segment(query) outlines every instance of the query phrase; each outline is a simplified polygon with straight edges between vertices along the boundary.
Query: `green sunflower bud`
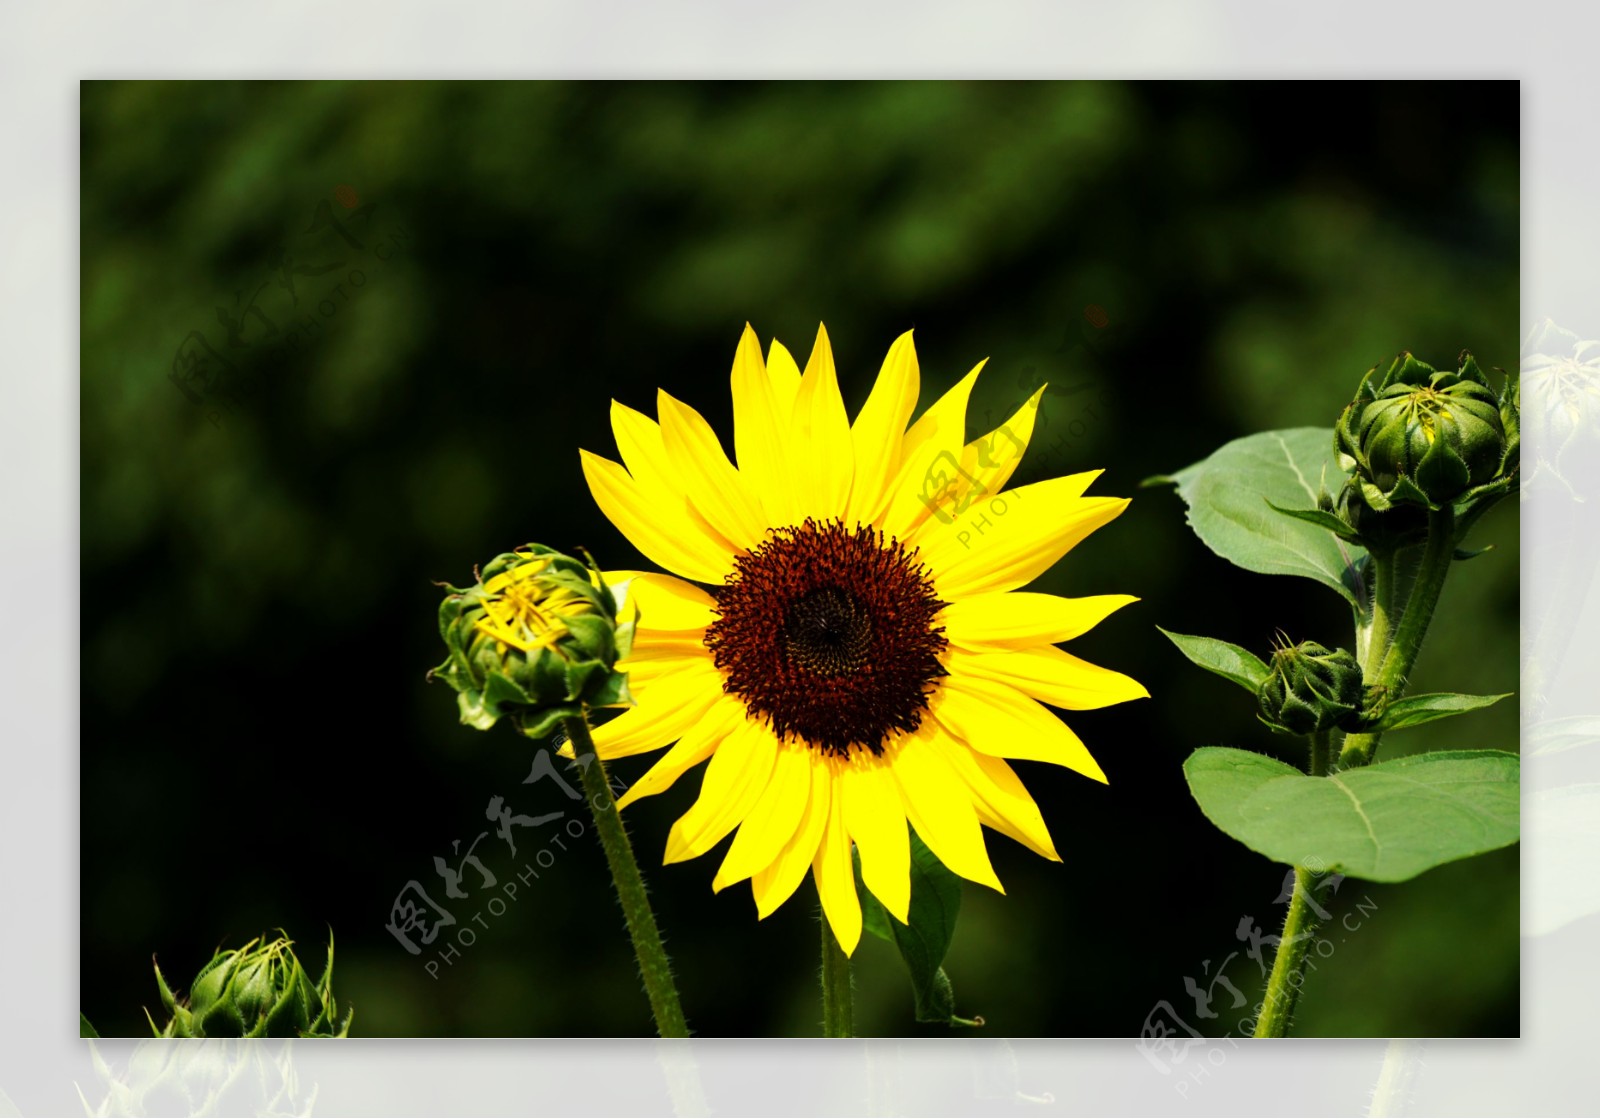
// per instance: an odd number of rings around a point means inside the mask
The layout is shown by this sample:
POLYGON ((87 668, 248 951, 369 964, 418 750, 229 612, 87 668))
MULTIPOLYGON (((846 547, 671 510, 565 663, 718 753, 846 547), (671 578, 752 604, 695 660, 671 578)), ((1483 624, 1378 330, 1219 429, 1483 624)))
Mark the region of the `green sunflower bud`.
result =
POLYGON ((353 1011, 339 1022, 336 1003, 331 991, 333 948, 331 942, 323 976, 313 984, 304 970, 286 937, 281 936, 268 942, 263 936, 252 940, 239 950, 220 950, 196 976, 186 1002, 176 999, 157 965, 155 971, 162 1002, 172 1018, 164 1028, 155 1030, 158 1037, 347 1037, 353 1011))
POLYGON ((440 608, 440 631, 450 655, 428 675, 445 680, 457 691, 462 723, 486 730, 505 717, 531 738, 553 733, 563 718, 581 716, 584 709, 632 703, 624 674, 614 666, 630 652, 634 618, 619 623, 619 601, 588 556, 581 561, 535 543, 498 556, 479 573, 477 585, 466 589, 451 587, 440 608))
POLYGON ((1463 350, 1456 371, 1439 371, 1404 352, 1385 368, 1370 370, 1335 426, 1335 449, 1352 477, 1339 503, 1346 522, 1381 544, 1386 538, 1409 542, 1420 532, 1428 510, 1446 507, 1485 506, 1514 486, 1519 459, 1519 412, 1515 382, 1510 377, 1496 395, 1474 358, 1463 350))
POLYGON ((1354 657, 1344 650, 1331 650, 1312 641, 1293 646, 1282 645, 1275 649, 1270 664, 1270 673, 1258 691, 1261 718, 1272 729, 1285 733, 1304 736, 1338 727, 1349 729, 1359 726, 1365 694, 1361 669, 1354 657))

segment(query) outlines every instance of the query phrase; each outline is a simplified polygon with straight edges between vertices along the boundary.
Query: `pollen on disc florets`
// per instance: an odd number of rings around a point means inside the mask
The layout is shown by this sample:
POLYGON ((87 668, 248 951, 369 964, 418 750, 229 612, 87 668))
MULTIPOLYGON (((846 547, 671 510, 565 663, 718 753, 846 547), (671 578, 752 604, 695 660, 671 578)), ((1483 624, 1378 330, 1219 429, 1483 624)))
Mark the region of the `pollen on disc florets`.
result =
POLYGON ((929 683, 946 674, 938 658, 948 643, 933 618, 946 604, 935 595, 929 575, 901 543, 867 526, 848 529, 838 520, 821 524, 809 519, 802 525, 774 530, 760 545, 739 557, 727 583, 713 591, 718 617, 707 629, 705 641, 718 668, 726 674, 724 689, 742 699, 750 711, 766 718, 779 737, 795 736, 827 754, 847 755, 853 746, 879 754, 891 733, 916 731, 928 707, 929 683))

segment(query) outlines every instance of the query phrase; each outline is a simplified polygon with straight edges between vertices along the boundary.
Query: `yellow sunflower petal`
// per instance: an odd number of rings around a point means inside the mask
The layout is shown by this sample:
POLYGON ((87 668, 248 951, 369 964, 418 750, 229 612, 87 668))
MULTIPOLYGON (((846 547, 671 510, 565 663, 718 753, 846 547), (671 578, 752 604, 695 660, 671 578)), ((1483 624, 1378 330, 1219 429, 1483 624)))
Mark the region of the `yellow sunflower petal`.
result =
POLYGON ((980 825, 969 788, 927 739, 940 733, 934 720, 925 719, 916 732, 901 739, 891 767, 908 819, 922 841, 943 864, 954 873, 1004 893, 988 857, 980 825))
POLYGON ((842 767, 838 793, 843 803, 843 822, 860 852, 863 882, 891 914, 907 924, 910 895, 910 847, 905 814, 896 784, 886 764, 857 761, 842 767))
MULTIPOLYGON (((793 508, 787 450, 790 426, 788 402, 780 403, 778 390, 763 361, 758 338, 747 323, 738 347, 731 373, 735 451, 740 474, 747 480, 750 492, 756 499, 763 521, 762 525, 791 523, 793 508)), ((774 343, 774 355, 778 364, 793 369, 793 359, 774 343)))
POLYGON ((949 649, 948 666, 953 674, 982 678, 1009 686, 1053 706, 1070 710, 1091 710, 1150 696, 1144 686, 1126 675, 1092 664, 1050 645, 1021 651, 972 653, 959 648, 949 649))
POLYGON ((919 371, 911 331, 907 331, 891 346, 868 398, 852 427, 855 465, 853 483, 846 518, 847 527, 853 520, 871 524, 880 516, 888 498, 888 486, 899 470, 904 433, 919 393, 919 371))
POLYGON ((664 635, 646 631, 634 645, 628 657, 617 662, 616 668, 628 674, 630 686, 637 697, 644 695, 652 682, 663 677, 684 672, 700 672, 712 663, 711 654, 702 646, 686 651, 681 647, 677 634, 670 633, 664 635))
POLYGON ((1016 589, 1040 575, 1085 537, 1120 514, 1130 504, 1126 499, 1082 497, 1082 491, 1100 472, 1090 472, 1019 487, 972 506, 948 525, 931 516, 924 522, 925 530, 915 541, 942 597, 949 601, 976 594, 1016 589))
POLYGON ((707 521, 686 497, 686 485, 679 471, 666 452, 663 434, 658 423, 645 415, 613 399, 610 413, 613 433, 624 465, 650 506, 682 510, 699 535, 705 537, 719 552, 734 553, 734 546, 707 521))
POLYGON ((798 501, 797 515, 802 520, 808 516, 823 520, 843 516, 846 510, 854 476, 854 449, 849 421, 839 387, 829 339, 821 325, 794 404, 793 424, 800 437, 796 442, 802 467, 794 472, 798 501))
POLYGON ((930 701, 930 710, 941 725, 975 751, 995 757, 1048 762, 1066 767, 1105 784, 1106 776, 1076 734, 1038 702, 1007 685, 958 674, 953 666, 952 675, 944 679, 938 695, 930 701))
POLYGON ((752 548, 763 536, 768 524, 756 493, 747 480, 729 461, 713 429, 699 412, 672 397, 663 390, 658 392, 658 408, 665 445, 685 480, 690 500, 711 525, 737 548, 752 548))
POLYGON ((627 599, 639 608, 638 625, 640 630, 665 631, 703 631, 716 617, 714 600, 702 589, 683 580, 659 573, 618 570, 601 573, 605 583, 615 591, 625 586, 627 599))
POLYGON ((808 772, 809 793, 799 827, 773 860, 752 877, 752 891, 760 919, 767 917, 791 896, 811 867, 829 817, 832 777, 830 768, 812 756, 808 772))
POLYGON ((778 741, 766 725, 747 719, 732 730, 712 756, 705 772, 699 796, 695 803, 670 829, 664 863, 670 864, 706 854, 746 818, 763 791, 771 774, 778 748, 778 741))
MULTIPOLYGON (((592 731, 596 749, 602 759, 624 757, 657 749, 679 738, 700 720, 721 695, 721 676, 708 656, 661 662, 663 671, 647 675, 647 686, 633 669, 629 669, 630 687, 635 689, 636 705, 592 731)), ((569 742, 562 753, 571 753, 569 742)))
POLYGON ((671 787, 681 775, 712 755, 743 716, 743 705, 731 697, 723 696, 664 754, 616 801, 619 811, 640 799, 660 793, 671 787))
POLYGON ((1020 779, 1004 760, 978 753, 955 739, 938 736, 931 741, 932 747, 944 757, 972 793, 974 806, 981 822, 1048 859, 1061 861, 1038 807, 1020 779))
POLYGON ((936 619, 950 642, 974 651, 1002 651, 1047 645, 1076 638, 1096 626, 1114 611, 1139 599, 1129 595, 1106 595, 1072 598, 1033 592, 1002 592, 977 595, 950 603, 936 619))
POLYGON ((727 886, 746 879, 772 862, 801 826, 809 798, 811 782, 810 750, 806 745, 780 743, 770 778, 761 796, 740 827, 713 882, 713 892, 719 892, 727 886))
POLYGON ((971 391, 985 363, 981 362, 924 413, 906 434, 903 444, 901 466, 893 481, 882 528, 897 539, 907 539, 914 529, 952 499, 963 484, 961 465, 965 442, 965 416, 971 391))
POLYGON ((771 381, 780 419, 786 419, 791 415, 793 404, 801 384, 801 372, 792 354, 777 339, 773 339, 769 347, 767 362, 767 371, 771 381))
POLYGON ((681 507, 650 500, 646 493, 619 464, 586 451, 580 451, 584 474, 592 495, 603 513, 638 550, 656 564, 687 579, 719 585, 733 567, 733 552, 725 542, 720 543, 702 530, 690 516, 687 504, 681 507))
POLYGON ((813 873, 823 911, 836 938, 847 956, 852 955, 859 942, 862 929, 862 915, 855 882, 850 837, 843 820, 843 806, 839 787, 835 783, 828 806, 827 821, 813 863, 813 873))
POLYGON ((968 444, 966 449, 973 457, 969 469, 975 481, 978 497, 1000 493, 1014 472, 1031 440, 1040 401, 1045 390, 1042 386, 1001 426, 968 444))

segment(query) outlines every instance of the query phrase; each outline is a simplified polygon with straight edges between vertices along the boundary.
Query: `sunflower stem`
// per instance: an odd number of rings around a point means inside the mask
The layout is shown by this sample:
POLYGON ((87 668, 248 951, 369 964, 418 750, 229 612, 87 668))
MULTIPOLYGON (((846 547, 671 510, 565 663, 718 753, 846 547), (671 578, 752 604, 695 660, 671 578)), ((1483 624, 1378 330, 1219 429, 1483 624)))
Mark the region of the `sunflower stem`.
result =
POLYGON ((1331 753, 1331 731, 1320 731, 1309 736, 1310 744, 1310 775, 1315 776, 1325 776, 1329 773, 1331 753))
MULTIPOLYGON (((1427 541, 1418 571, 1387 650, 1378 651, 1379 642, 1369 640, 1366 661, 1377 666, 1375 682, 1384 688, 1388 702, 1401 698, 1435 611, 1458 541, 1453 507, 1447 505, 1440 509, 1430 511, 1427 541)), ((1341 768, 1365 766, 1371 762, 1381 737, 1381 731, 1351 734, 1344 742, 1339 759, 1341 768)), ((1380 574, 1376 593, 1383 594, 1383 574, 1392 583, 1395 574, 1392 559, 1388 571, 1380 574)))
POLYGON ((572 745, 582 781, 625 919, 660 1038, 687 1038, 689 1033, 671 973, 670 963, 665 951, 641 875, 609 785, 603 763, 596 750, 585 719, 579 715, 562 721, 572 745))
POLYGON ((821 918, 822 959, 821 974, 823 1005, 823 1027, 825 1038, 854 1038, 853 988, 849 957, 844 952, 825 914, 821 918))
POLYGON ((1371 552, 1372 607, 1369 623, 1360 639, 1361 662, 1366 683, 1376 683, 1381 666, 1389 646, 1395 609, 1396 553, 1393 549, 1371 552))
POLYGON ((1253 1036, 1259 1038, 1287 1036, 1296 1001, 1304 982, 1304 964, 1311 945, 1316 938, 1317 916, 1312 904, 1311 894, 1316 878, 1307 868, 1295 867, 1295 883, 1288 911, 1268 982, 1262 1011, 1253 1036))

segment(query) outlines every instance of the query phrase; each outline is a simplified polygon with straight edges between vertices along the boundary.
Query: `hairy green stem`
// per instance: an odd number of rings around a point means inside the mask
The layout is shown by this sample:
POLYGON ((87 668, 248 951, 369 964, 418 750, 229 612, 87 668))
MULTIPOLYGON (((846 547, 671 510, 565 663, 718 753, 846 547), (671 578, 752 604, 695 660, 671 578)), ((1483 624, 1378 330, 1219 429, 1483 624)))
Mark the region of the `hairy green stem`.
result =
POLYGON ((825 914, 821 917, 821 977, 823 1001, 823 1022, 824 1036, 832 1038, 854 1037, 853 992, 849 958, 840 945, 825 914))
POLYGON ((659 1036, 666 1038, 687 1038, 689 1034, 667 957, 632 848, 613 798, 603 764, 596 751, 587 723, 582 717, 571 717, 562 721, 572 745, 582 781, 623 912, 659 1036))
POLYGON ((1393 629, 1392 621, 1395 610, 1396 572, 1396 554, 1394 550, 1371 553, 1373 593, 1371 618, 1364 635, 1361 647, 1361 660, 1364 676, 1369 682, 1375 682, 1388 649, 1393 629))
POLYGON ((1329 772, 1331 756, 1331 731, 1321 731, 1310 735, 1310 775, 1315 776, 1326 776, 1329 772))
MULTIPOLYGON (((1410 674, 1428 630, 1456 549, 1457 539, 1454 510, 1448 506, 1429 513, 1428 537, 1418 571, 1391 642, 1379 661, 1369 636, 1368 660, 1379 665, 1375 682, 1386 689, 1386 699, 1391 702, 1402 697, 1410 674)), ((1344 742, 1340 757, 1341 768, 1370 764, 1382 734, 1377 731, 1350 735, 1344 742)), ((1388 573, 1391 583, 1394 573, 1392 566, 1388 573)), ((1376 592, 1381 593, 1382 579, 1376 592)))
POLYGON ((1311 904, 1315 877, 1309 870, 1295 867, 1295 885, 1266 990, 1262 1012, 1257 1022, 1254 1037, 1286 1037, 1296 1002, 1304 981, 1304 963, 1315 936, 1318 918, 1311 904))

